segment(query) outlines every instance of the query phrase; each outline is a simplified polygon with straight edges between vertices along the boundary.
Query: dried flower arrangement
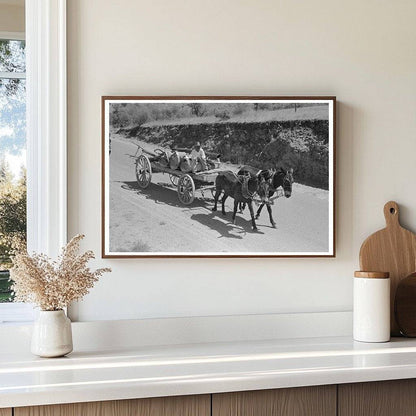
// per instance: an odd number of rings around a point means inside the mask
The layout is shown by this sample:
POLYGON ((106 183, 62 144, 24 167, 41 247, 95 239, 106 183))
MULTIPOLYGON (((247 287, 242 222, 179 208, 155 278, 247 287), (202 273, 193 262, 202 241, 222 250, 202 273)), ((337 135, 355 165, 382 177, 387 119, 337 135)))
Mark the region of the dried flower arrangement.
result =
POLYGON ((55 262, 44 254, 35 254, 29 255, 26 249, 17 252, 13 259, 13 266, 10 272, 10 277, 13 282, 13 287, 16 302, 27 302, 36 304, 40 309, 48 311, 59 310, 69 305, 72 301, 80 299, 86 295, 103 273, 112 271, 108 268, 103 268, 92 271, 87 266, 88 261, 94 258, 93 251, 88 251, 82 254, 78 254, 80 241, 84 238, 84 235, 76 235, 62 250, 61 254, 55 262))

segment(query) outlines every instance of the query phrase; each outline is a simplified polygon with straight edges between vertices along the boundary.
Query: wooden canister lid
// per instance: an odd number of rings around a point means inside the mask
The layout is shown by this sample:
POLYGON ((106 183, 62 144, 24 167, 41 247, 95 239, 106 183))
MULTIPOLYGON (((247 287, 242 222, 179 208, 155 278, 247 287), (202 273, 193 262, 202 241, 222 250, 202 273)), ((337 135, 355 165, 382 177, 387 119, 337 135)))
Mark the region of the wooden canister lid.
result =
POLYGON ((359 278, 375 278, 384 279, 389 278, 389 272, 369 271, 355 271, 354 273, 354 277, 359 278))

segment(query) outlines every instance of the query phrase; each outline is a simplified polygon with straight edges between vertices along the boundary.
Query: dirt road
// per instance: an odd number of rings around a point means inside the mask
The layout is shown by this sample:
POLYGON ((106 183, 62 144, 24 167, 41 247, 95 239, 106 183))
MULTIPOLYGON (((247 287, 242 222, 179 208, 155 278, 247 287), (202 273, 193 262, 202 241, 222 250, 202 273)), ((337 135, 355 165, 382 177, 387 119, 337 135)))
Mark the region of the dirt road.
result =
POLYGON ((272 229, 265 207, 257 223, 259 232, 252 232, 248 209, 242 214, 238 214, 235 226, 231 222, 233 199, 228 199, 226 205, 227 214, 224 218, 220 211, 212 213, 213 201, 211 193, 204 199, 198 194, 194 202, 188 206, 182 205, 178 199, 176 189, 171 183, 168 175, 160 173, 153 174, 151 186, 144 190, 138 187, 135 176, 134 160, 127 155, 134 155, 137 148, 133 143, 118 135, 112 137, 112 151, 110 157, 110 215, 109 219, 110 237, 110 251, 115 252, 202 252, 206 253, 219 252, 245 253, 250 252, 324 252, 328 250, 328 192, 294 183, 291 198, 278 198, 272 208, 277 227, 272 229))

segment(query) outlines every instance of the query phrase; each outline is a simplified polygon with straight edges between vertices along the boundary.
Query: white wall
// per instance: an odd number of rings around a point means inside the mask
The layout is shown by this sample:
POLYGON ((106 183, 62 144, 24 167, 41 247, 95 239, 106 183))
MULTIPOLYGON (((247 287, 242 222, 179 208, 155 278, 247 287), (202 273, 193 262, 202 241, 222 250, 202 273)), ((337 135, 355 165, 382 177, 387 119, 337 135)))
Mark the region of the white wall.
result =
POLYGON ((85 246, 100 254, 100 95, 334 95, 338 96, 337 153, 337 259, 161 259, 99 260, 94 264, 111 265, 113 273, 104 277, 72 315, 80 320, 319 311, 351 310, 352 292, 351 278, 358 265, 358 252, 362 239, 384 224, 382 209, 385 202, 393 198, 402 205, 402 223, 416 230, 416 201, 414 159, 416 148, 416 26, 414 20, 416 5, 415 1, 353 0, 345 2, 330 0, 209 0, 118 0, 68 0, 69 198, 69 236, 81 231, 87 235, 85 246))

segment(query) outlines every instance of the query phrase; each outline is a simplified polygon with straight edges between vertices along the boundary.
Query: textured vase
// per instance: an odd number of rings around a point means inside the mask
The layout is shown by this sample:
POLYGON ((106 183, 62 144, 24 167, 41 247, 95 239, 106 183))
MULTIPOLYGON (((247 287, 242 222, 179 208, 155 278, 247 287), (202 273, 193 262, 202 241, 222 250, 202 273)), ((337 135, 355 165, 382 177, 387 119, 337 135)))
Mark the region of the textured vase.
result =
POLYGON ((49 358, 54 357, 60 357, 69 353, 73 350, 71 322, 62 309, 57 311, 40 311, 38 320, 34 323, 31 347, 31 352, 36 355, 49 358))

